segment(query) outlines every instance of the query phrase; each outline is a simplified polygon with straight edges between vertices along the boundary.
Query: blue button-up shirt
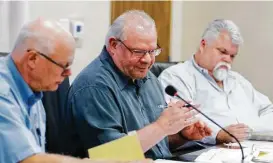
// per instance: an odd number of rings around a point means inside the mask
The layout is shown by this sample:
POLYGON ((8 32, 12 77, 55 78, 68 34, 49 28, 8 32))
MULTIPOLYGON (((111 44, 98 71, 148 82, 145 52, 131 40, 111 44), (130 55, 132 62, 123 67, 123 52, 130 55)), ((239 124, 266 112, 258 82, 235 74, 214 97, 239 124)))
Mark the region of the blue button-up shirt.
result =
POLYGON ((0 163, 16 163, 23 160, 28 157, 32 155, 37 153, 44 152, 45 140, 45 112, 41 100, 42 96, 42 92, 33 92, 24 80, 19 72, 16 67, 11 56, 0 58, 0 163))
MULTIPOLYGON (((108 142, 126 135, 131 131, 138 130, 148 125, 157 120, 166 104, 164 98, 160 85, 156 77, 150 72, 148 74, 144 79, 138 80, 134 83, 131 79, 125 76, 115 65, 111 57, 104 47, 100 56, 97 58, 82 71, 73 83, 69 93, 67 107, 63 114, 65 117, 63 121, 67 126, 67 139, 63 139, 65 147, 64 146, 65 153, 77 156, 86 157, 87 150, 92 147, 108 142)), ((153 158, 165 158, 171 156, 168 146, 167 138, 165 138, 145 153, 146 157, 153 158)))

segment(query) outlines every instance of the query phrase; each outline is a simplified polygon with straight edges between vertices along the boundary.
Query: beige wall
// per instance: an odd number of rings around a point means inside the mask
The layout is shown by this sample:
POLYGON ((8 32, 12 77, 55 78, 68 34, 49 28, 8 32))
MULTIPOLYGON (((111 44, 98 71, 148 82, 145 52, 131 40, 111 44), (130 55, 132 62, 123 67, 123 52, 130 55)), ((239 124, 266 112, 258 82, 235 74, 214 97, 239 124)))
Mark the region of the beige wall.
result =
POLYGON ((183 26, 182 22, 183 8, 183 1, 173 1, 172 4, 172 11, 171 15, 172 17, 171 22, 171 26, 170 45, 170 61, 181 61, 182 59, 182 48, 181 44, 183 44, 182 41, 182 36, 183 26))
MULTIPOLYGON (((240 26, 242 33, 244 37, 245 43, 241 49, 239 55, 234 64, 234 69, 238 71, 251 81, 256 88, 268 96, 273 100, 273 73, 270 72, 273 70, 273 64, 271 64, 273 51, 273 23, 272 14, 273 16, 273 2, 207 2, 173 1, 172 16, 171 53, 171 61, 186 60, 194 53, 199 42, 201 34, 209 21, 218 18, 222 18, 231 19, 240 26)), ((110 18, 110 1, 83 1, 77 2, 69 1, 29 1, 29 20, 33 19, 39 16, 55 19, 66 18, 71 18, 75 17, 80 18, 84 21, 85 27, 83 47, 76 50, 75 62, 72 68, 73 74, 71 78, 73 80, 78 73, 91 61, 99 54, 104 43, 104 38, 109 26, 110 18)))
POLYGON ((195 51, 198 45, 201 36, 208 23, 214 19, 221 18, 230 19, 234 21, 241 29, 245 42, 241 48, 239 54, 234 63, 233 69, 240 72, 243 75, 259 90, 273 100, 273 48, 273 2, 183 2, 183 13, 182 15, 183 19, 182 59, 185 60, 189 58, 195 51))
POLYGON ((8 17, 9 19, 9 12, 8 7, 9 9, 9 3, 6 1, 0 1, 0 52, 9 52, 9 22, 8 17))
MULTIPOLYGON (((85 27, 84 36, 84 42, 82 48, 77 49, 74 63, 72 69, 73 74, 70 79, 73 80, 81 70, 97 56, 101 50, 104 43, 104 39, 108 29, 110 21, 110 1, 49 1, 28 1, 29 15, 29 19, 31 20, 40 16, 57 20, 61 18, 72 18, 76 17, 84 20, 85 27)), ((172 24, 171 45, 170 49, 172 57, 170 57, 171 61, 181 61, 182 46, 181 48, 182 32, 182 1, 173 1, 172 6, 172 24)))
POLYGON ((110 1, 78 1, 80 2, 74 1, 29 1, 29 19, 31 20, 40 16, 52 19, 58 20, 62 18, 78 18, 83 20, 85 29, 84 31, 83 44, 82 48, 78 48, 76 51, 76 54, 74 62, 72 66, 72 70, 73 74, 70 79, 73 80, 80 71, 101 52, 102 48, 104 44, 104 39, 108 29, 110 22, 110 1))

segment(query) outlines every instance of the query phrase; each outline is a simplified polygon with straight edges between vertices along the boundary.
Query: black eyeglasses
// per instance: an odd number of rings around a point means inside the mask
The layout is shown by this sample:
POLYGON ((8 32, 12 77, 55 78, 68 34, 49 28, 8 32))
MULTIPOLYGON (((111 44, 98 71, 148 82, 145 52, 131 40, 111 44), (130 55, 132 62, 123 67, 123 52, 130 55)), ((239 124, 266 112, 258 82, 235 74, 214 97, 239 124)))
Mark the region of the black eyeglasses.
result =
POLYGON ((138 56, 143 56, 147 54, 148 52, 148 54, 153 56, 157 56, 161 53, 162 49, 157 43, 157 48, 153 50, 144 50, 132 49, 125 45, 125 43, 119 39, 117 39, 117 41, 122 43, 124 46, 125 47, 132 53, 137 55, 138 56))
MULTIPOLYGON (((61 64, 55 61, 46 55, 38 51, 34 50, 35 52, 36 53, 42 56, 52 63, 63 69, 62 75, 63 74, 71 68, 71 65, 67 64, 68 65, 64 66, 61 64)), ((28 49, 27 52, 30 52, 32 50, 28 49)))

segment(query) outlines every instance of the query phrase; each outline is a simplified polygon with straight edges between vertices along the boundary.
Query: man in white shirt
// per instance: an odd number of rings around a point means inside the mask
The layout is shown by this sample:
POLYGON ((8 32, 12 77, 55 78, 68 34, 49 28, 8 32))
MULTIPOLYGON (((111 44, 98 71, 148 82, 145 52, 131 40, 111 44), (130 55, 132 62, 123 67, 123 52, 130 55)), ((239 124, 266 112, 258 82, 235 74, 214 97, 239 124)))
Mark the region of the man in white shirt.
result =
MULTIPOLYGON (((256 90, 251 84, 251 83, 238 73, 230 70, 231 69, 231 65, 238 52, 239 47, 243 42, 243 40, 238 27, 230 20, 222 20, 217 19, 210 23, 208 27, 204 32, 198 49, 191 59, 183 63, 180 63, 167 69, 160 74, 159 79, 164 88, 168 85, 172 85, 176 87, 180 95, 187 100, 196 104, 200 104, 201 110, 238 138, 241 141, 247 139, 251 130, 260 130, 261 128, 265 128, 266 122, 272 122, 269 117, 272 116, 273 106, 271 102, 267 97, 256 90)), ((235 142, 235 140, 228 135, 222 130, 211 122, 207 121, 209 125, 213 130, 213 134, 212 139, 219 143, 228 142, 235 142)), ((171 97, 166 94, 166 100, 169 101, 171 97)), ((267 126, 272 130, 273 126, 267 126)))

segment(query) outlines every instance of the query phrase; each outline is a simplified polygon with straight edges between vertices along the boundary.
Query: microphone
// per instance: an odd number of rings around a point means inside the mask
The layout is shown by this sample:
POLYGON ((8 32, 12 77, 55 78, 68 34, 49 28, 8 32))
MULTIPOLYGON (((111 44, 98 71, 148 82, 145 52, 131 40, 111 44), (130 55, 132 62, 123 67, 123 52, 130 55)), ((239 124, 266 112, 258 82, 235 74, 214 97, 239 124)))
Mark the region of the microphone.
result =
POLYGON ((177 91, 173 86, 169 85, 165 88, 165 92, 169 95, 173 97, 177 97, 183 101, 189 106, 193 108, 195 110, 201 114, 216 125, 220 128, 230 136, 236 140, 236 141, 239 145, 241 150, 242 156, 242 163, 244 160, 244 154, 242 146, 238 139, 232 134, 228 131, 225 129, 220 125, 208 116, 202 112, 194 106, 189 103, 180 96, 179 96, 177 91))

